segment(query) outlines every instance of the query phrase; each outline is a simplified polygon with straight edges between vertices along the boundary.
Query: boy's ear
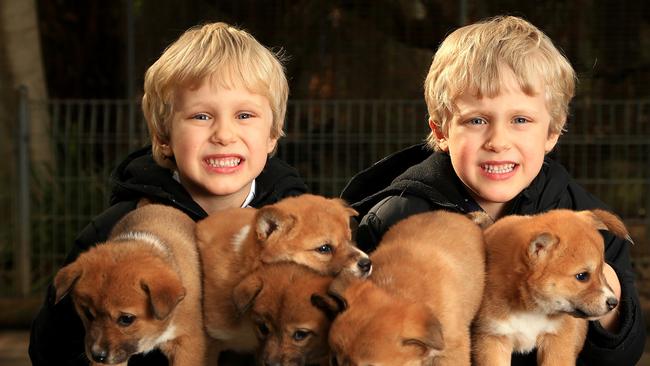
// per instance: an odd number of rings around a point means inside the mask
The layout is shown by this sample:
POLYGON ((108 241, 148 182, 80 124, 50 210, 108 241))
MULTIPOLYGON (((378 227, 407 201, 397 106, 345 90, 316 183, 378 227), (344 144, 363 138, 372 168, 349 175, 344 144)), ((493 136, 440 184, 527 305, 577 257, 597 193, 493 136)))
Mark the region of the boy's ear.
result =
POLYGON ((429 118, 428 122, 431 130, 434 135, 435 135, 437 142, 438 147, 443 151, 447 152, 448 150, 448 143, 447 138, 443 132, 440 128, 432 118, 429 118))
POLYGON ((160 140, 158 137, 154 137, 161 151, 165 157, 169 158, 173 156, 173 151, 171 147, 168 142, 160 140))
POLYGON ((272 153, 275 149, 277 144, 278 138, 273 138, 269 136, 269 138, 267 144, 267 154, 268 154, 272 153))
POLYGON ((559 133, 549 132, 549 134, 545 143, 545 153, 548 153, 553 150, 553 149, 557 143, 560 135, 559 133))

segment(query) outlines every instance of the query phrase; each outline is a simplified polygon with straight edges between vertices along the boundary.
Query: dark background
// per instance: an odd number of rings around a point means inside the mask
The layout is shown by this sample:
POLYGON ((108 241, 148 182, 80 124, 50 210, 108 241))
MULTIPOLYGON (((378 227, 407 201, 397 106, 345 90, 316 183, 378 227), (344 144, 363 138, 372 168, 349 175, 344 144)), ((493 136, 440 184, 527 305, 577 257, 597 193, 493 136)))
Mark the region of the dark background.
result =
POLYGON ((446 34, 465 23, 500 14, 523 16, 548 34, 569 58, 579 75, 578 97, 617 99, 647 97, 650 78, 650 5, 641 0, 631 1, 525 1, 497 0, 488 1, 398 0, 295 0, 258 1, 254 0, 219 1, 211 0, 134 0, 128 1, 38 0, 37 9, 48 94, 52 98, 128 98, 130 79, 136 99, 141 91, 144 71, 158 57, 165 47, 190 26, 204 22, 223 21, 245 28, 266 46, 276 49, 282 48, 289 57, 287 69, 293 99, 316 98, 364 98, 417 99, 422 97, 421 85, 434 51, 446 34), (133 69, 127 67, 129 34, 133 42, 133 69))

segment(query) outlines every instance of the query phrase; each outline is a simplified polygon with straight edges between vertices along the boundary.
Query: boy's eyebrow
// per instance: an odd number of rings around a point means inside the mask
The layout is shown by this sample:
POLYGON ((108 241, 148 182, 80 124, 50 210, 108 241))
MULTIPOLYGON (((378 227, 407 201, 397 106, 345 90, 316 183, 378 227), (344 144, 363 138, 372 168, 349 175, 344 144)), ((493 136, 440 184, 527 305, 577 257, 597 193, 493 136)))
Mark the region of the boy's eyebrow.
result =
POLYGON ((236 104, 237 107, 239 108, 243 108, 251 106, 254 108, 258 108, 259 109, 263 108, 263 105, 254 101, 250 100, 245 100, 236 104))
POLYGON ((463 110, 457 109, 457 113, 454 114, 456 115, 462 119, 467 118, 471 116, 481 115, 482 116, 490 116, 491 114, 485 111, 480 108, 473 107, 471 108, 467 108, 463 110))
MULTIPOLYGON (((490 117, 493 115, 493 111, 487 111, 481 108, 477 107, 473 107, 462 110, 458 109, 455 115, 462 119, 474 116, 485 116, 490 117)), ((536 114, 540 112, 536 109, 529 109, 512 108, 504 112, 510 115, 521 115, 528 116, 536 114)), ((500 113, 505 111, 499 110, 500 113)))

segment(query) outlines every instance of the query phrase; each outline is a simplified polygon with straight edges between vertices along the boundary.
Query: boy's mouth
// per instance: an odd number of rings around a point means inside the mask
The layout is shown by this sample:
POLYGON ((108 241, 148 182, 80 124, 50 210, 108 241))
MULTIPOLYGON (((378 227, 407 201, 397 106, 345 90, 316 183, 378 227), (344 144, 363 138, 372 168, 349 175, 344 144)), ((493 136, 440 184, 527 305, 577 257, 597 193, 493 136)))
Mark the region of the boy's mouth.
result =
POLYGON ((517 165, 518 164, 512 163, 493 164, 484 163, 486 164, 481 164, 481 168, 486 172, 490 174, 504 174, 512 172, 517 165))
POLYGON ((211 167, 216 168, 230 168, 238 166, 241 163, 242 159, 237 157, 228 157, 226 158, 209 158, 205 160, 206 164, 211 167))

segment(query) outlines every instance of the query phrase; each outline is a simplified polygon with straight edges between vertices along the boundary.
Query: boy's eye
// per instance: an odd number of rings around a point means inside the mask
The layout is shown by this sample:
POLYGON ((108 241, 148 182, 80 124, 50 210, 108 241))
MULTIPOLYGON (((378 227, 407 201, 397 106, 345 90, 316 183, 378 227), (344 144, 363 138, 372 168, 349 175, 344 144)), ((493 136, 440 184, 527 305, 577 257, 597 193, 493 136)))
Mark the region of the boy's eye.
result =
POLYGON ((254 116, 250 113, 248 113, 244 112, 237 115, 237 118, 240 119, 248 119, 253 117, 254 116))
POLYGON ((203 120, 208 120, 210 118, 207 114, 201 113, 197 114, 196 113, 193 117, 192 115, 192 119, 203 120))
POLYGON ((512 121, 516 124, 522 124, 527 123, 530 121, 526 118, 522 117, 517 117, 512 121))
POLYGON ((468 124, 473 125, 479 125, 488 123, 482 118, 478 118, 478 117, 476 118, 472 118, 467 121, 468 124))

